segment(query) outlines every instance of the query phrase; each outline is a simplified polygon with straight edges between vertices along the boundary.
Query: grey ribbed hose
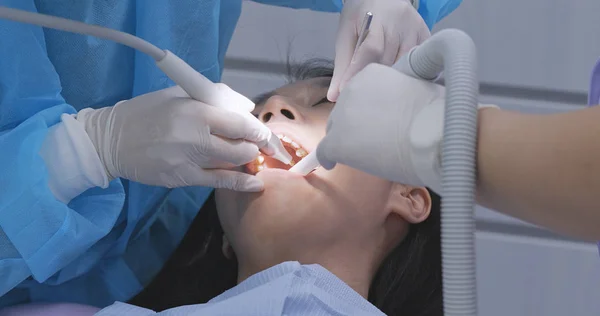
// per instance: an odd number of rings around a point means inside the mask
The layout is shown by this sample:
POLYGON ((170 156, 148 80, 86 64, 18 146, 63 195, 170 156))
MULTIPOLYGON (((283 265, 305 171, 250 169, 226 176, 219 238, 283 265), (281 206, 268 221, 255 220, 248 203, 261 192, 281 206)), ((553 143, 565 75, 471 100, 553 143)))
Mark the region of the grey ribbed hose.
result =
POLYGON ((443 194, 442 198, 441 227, 444 316, 477 316, 476 262, 475 257, 475 231, 474 216, 476 181, 476 151, 477 129, 478 83, 476 68, 477 61, 475 45, 470 37, 464 32, 452 28, 437 33, 405 57, 404 65, 397 67, 402 71, 416 78, 434 80, 443 69, 445 74, 446 92, 442 157, 443 194))

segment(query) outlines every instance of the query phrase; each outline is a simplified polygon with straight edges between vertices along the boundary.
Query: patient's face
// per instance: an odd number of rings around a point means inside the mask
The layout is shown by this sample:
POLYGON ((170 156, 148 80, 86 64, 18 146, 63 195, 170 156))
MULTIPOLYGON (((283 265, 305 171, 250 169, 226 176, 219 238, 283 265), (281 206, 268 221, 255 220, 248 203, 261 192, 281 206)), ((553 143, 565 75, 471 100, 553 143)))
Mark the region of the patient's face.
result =
MULTIPOLYGON (((242 193, 219 189, 216 193, 218 211, 227 238, 241 265, 246 261, 254 265, 267 267, 285 260, 296 260, 306 263, 315 263, 323 253, 339 253, 351 251, 365 256, 382 257, 404 237, 410 222, 420 222, 428 216, 430 200, 425 188, 412 188, 390 182, 339 164, 330 171, 319 168, 306 177, 286 171, 280 162, 260 156, 255 162, 244 167, 245 172, 256 173, 265 182, 265 190, 260 193, 242 193)), ((274 133, 282 138, 284 144, 297 160, 313 151, 324 136, 328 116, 334 105, 325 98, 330 78, 316 78, 290 84, 279 88, 256 107, 255 113, 274 133)))

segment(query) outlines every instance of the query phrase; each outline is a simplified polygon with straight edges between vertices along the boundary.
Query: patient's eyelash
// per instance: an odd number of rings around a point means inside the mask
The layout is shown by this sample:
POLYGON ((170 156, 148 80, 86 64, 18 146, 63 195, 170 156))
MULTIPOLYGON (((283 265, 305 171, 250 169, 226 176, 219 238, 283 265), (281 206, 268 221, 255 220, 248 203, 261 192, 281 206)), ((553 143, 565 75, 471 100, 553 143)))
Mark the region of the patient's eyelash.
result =
POLYGON ((325 97, 319 101, 311 106, 311 107, 315 107, 324 103, 328 103, 330 102, 327 97, 325 97))

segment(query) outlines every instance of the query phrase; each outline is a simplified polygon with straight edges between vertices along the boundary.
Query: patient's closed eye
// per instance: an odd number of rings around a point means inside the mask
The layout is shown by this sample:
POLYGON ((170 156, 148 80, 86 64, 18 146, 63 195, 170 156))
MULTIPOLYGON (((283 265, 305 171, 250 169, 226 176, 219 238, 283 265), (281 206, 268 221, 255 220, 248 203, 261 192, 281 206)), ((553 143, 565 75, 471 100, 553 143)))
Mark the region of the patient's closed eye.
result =
POLYGON ((325 103, 329 103, 330 102, 327 97, 324 97, 324 98, 320 100, 316 103, 311 106, 311 107, 315 107, 321 105, 325 103))

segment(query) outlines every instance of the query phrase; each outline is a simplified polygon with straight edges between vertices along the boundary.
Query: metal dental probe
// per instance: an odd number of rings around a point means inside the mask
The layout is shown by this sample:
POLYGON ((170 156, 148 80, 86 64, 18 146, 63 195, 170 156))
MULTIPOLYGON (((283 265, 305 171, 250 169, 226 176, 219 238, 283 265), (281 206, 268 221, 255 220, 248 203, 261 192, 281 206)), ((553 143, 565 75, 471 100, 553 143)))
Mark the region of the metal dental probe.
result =
MULTIPOLYGON (((289 171, 292 172, 301 174, 305 176, 312 172, 320 166, 316 154, 316 150, 314 150, 292 167, 289 171)), ((358 50, 366 38, 368 34, 373 16, 372 12, 367 12, 364 17, 359 36, 356 43, 352 58, 350 63, 353 63, 356 56, 358 50)))
POLYGON ((366 38, 368 34, 373 16, 372 12, 367 12, 365 15, 361 28, 361 32, 358 39, 356 44, 355 47, 351 61, 351 63, 353 62, 357 52, 359 48, 362 44, 366 38))

